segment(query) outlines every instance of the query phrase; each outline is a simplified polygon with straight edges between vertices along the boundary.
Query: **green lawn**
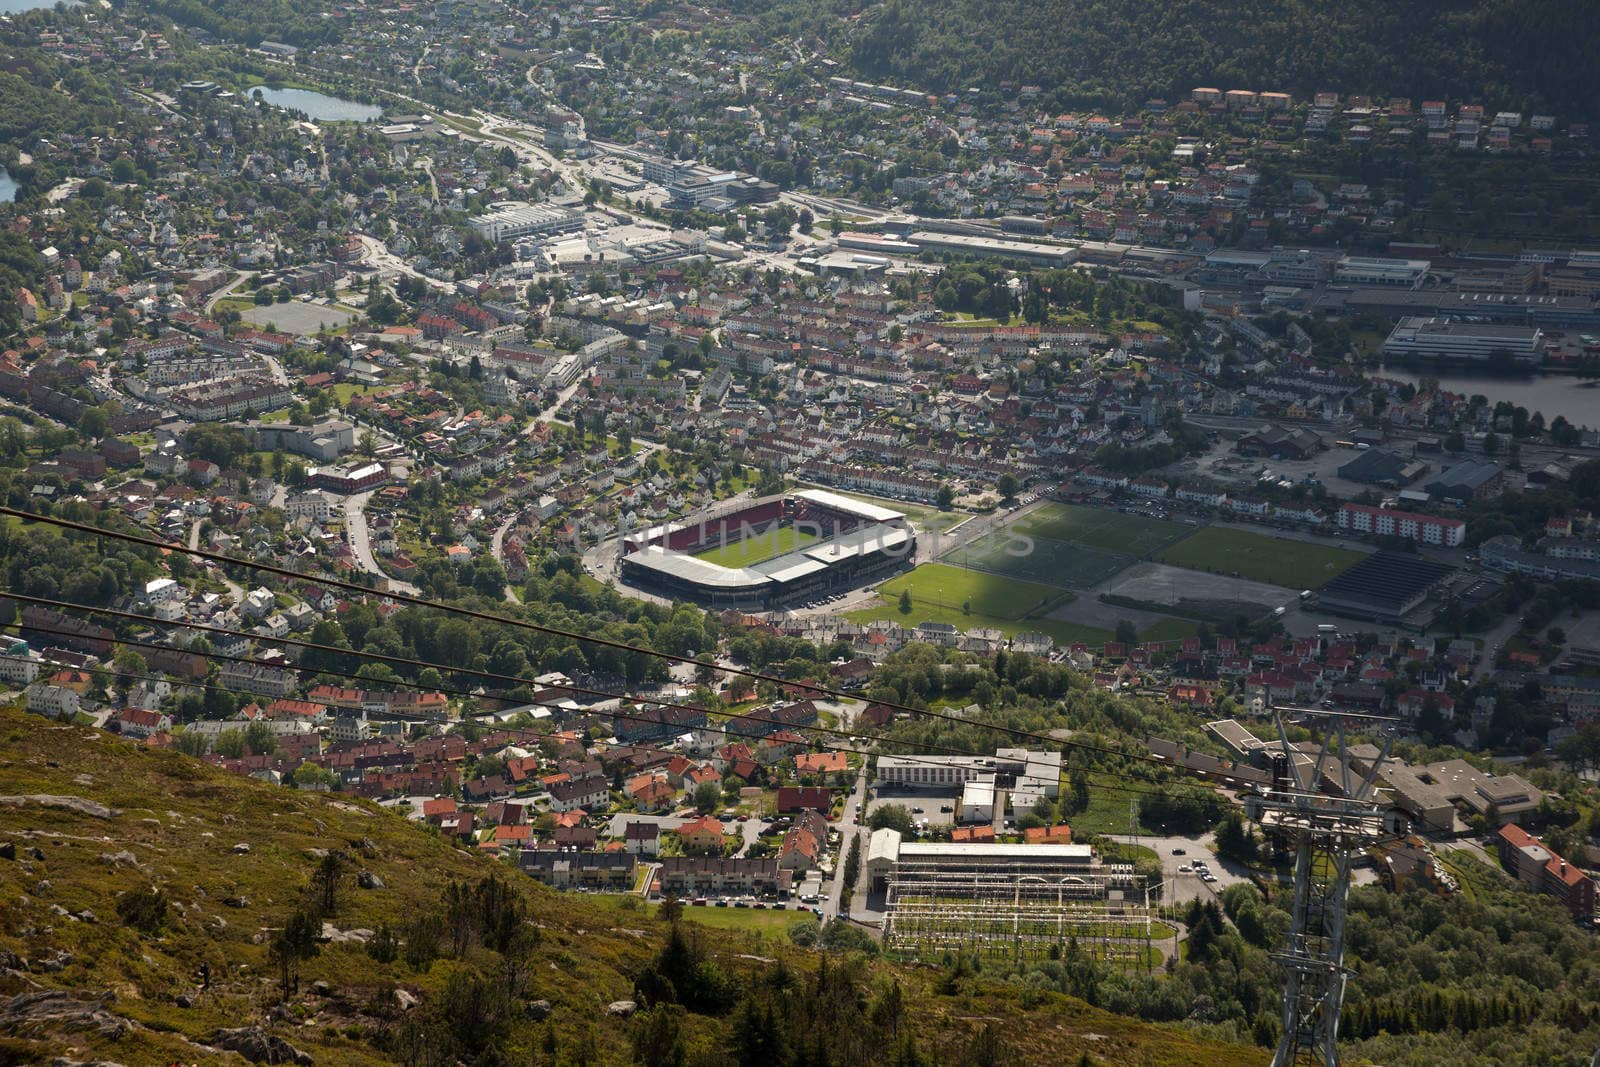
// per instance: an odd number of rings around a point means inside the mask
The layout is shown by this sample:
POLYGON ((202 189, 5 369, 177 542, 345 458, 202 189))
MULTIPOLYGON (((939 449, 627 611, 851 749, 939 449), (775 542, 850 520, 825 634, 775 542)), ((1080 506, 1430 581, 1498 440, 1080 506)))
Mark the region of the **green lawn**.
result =
POLYGON ((813 917, 809 911, 763 909, 685 905, 683 914, 685 919, 709 927, 741 930, 786 936, 789 926, 803 918, 813 917))
POLYGON ((1013 621, 1040 615, 1070 599, 1070 594, 1058 587, 937 563, 928 563, 888 580, 877 590, 884 600, 897 604, 902 591, 910 591, 913 616, 935 608, 952 609, 959 614, 969 605, 971 614, 1013 621))
POLYGON ((1365 554, 1357 551, 1222 527, 1209 527, 1162 551, 1155 557, 1158 561, 1185 568, 1232 575, 1293 589, 1317 588, 1363 559, 1365 554))
POLYGON ((1026 535, 1074 543, 1121 555, 1144 556, 1157 551, 1179 540, 1187 530, 1183 525, 1110 510, 1049 502, 1031 512, 1013 525, 1013 529, 1026 535))
POLYGON ((819 540, 817 534, 787 526, 775 528, 696 554, 696 558, 721 566, 736 569, 747 567, 806 546, 819 540))
POLYGON ((1147 642, 1162 641, 1176 641, 1197 634, 1200 623, 1195 620, 1173 617, 1168 617, 1156 622, 1140 633, 1140 639, 1147 642))
POLYGON ((1071 598, 1071 594, 1061 588, 930 562, 879 585, 880 604, 846 613, 846 617, 859 622, 889 619, 911 628, 924 621, 947 623, 965 632, 982 628, 998 629, 1009 636, 1026 631, 1045 632, 1062 645, 1080 641, 1097 646, 1111 639, 1112 631, 1041 617, 1071 598), (899 611, 899 596, 904 589, 911 592, 912 609, 908 615, 899 611))
POLYGON ((340 406, 348 403, 352 397, 365 394, 374 391, 377 387, 363 385, 359 383, 349 382, 340 382, 329 387, 340 406))
POLYGON ((1030 533, 1025 541, 1003 532, 995 537, 982 536, 948 552, 943 558, 955 564, 1021 580, 1084 588, 1096 585, 1121 571, 1135 560, 1131 557, 1030 533))

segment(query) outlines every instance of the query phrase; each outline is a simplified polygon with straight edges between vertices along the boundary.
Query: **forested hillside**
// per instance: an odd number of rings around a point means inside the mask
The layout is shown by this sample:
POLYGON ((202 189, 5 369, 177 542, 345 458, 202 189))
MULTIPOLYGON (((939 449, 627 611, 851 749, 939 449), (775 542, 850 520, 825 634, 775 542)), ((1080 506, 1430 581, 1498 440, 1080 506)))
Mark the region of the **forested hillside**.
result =
POLYGON ((1592 114, 1600 102, 1600 71, 1590 57, 1597 33, 1593 5, 1582 0, 1420 0, 1404 4, 1373 0, 1326 4, 1303 0, 1170 0, 894 0, 869 13, 851 54, 863 74, 939 91, 995 87, 1003 80, 1039 85, 1062 106, 1134 106, 1150 96, 1173 97, 1197 85, 1287 91, 1303 96, 1318 90, 1478 101, 1494 107, 1550 110, 1565 116, 1592 114))

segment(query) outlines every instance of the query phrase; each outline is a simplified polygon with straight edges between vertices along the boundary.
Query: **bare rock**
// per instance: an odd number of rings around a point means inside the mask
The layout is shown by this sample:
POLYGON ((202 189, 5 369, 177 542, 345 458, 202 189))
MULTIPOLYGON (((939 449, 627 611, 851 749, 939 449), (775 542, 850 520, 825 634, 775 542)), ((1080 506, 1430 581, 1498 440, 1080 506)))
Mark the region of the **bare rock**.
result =
POLYGON ((0 859, 9 860, 14 860, 16 857, 16 851, 15 842, 7 841, 0 844, 0 859))
POLYGON ((402 988, 396 988, 393 993, 396 1005, 401 1012, 409 1011, 420 1003, 420 997, 402 988))
POLYGON ((526 1008, 526 1012, 529 1018, 535 1021, 542 1021, 551 1015, 552 1005, 548 1000, 540 999, 529 1003, 526 1008))
POLYGON ((312 983, 311 989, 313 993, 319 996, 327 997, 332 995, 332 987, 326 980, 317 980, 312 983))
POLYGON ((120 816, 120 811, 81 797, 41 794, 0 796, 0 805, 17 806, 33 805, 68 810, 94 818, 109 819, 120 816))
POLYGON ((175 999, 175 1003, 178 1007, 187 1009, 192 1007, 194 1003, 194 998, 189 994, 179 994, 175 999))
POLYGON ((637 1003, 632 1000, 619 1000, 608 1004, 606 1011, 608 1015, 621 1018, 629 1018, 637 1011, 637 1003))
POLYGON ((99 858, 103 862, 112 867, 130 866, 136 868, 140 866, 140 862, 135 854, 128 850, 122 850, 115 853, 102 853, 99 858))
POLYGON ((105 1010, 100 1002, 82 1000, 61 989, 19 994, 0 1004, 0 1029, 9 1031, 28 1024, 50 1023, 71 1029, 96 1031, 104 1037, 120 1039, 129 1029, 127 1021, 105 1010))
POLYGON ((358 873, 357 880, 358 886, 363 889, 373 890, 385 888, 385 885, 381 878, 372 872, 364 870, 358 873))
POLYGON ((211 1037, 211 1043, 238 1054, 253 1063, 310 1065, 314 1062, 310 1055, 296 1048, 277 1036, 270 1034, 260 1027, 244 1027, 232 1029, 220 1029, 211 1037))
POLYGON ((231 850, 233 854, 240 855, 251 853, 251 846, 247 843, 240 842, 234 845, 231 850))
POLYGON ((62 950, 40 960, 39 965, 45 973, 58 973, 63 970, 74 961, 74 956, 70 953, 62 950))

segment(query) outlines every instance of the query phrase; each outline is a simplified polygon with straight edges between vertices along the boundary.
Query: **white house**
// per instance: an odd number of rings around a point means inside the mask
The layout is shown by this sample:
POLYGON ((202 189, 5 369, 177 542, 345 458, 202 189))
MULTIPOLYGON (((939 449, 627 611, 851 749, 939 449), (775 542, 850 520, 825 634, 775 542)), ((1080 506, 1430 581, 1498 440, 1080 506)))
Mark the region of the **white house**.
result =
POLYGON ((76 715, 80 708, 80 699, 78 693, 66 687, 35 683, 27 688, 27 710, 53 718, 64 719, 76 715))

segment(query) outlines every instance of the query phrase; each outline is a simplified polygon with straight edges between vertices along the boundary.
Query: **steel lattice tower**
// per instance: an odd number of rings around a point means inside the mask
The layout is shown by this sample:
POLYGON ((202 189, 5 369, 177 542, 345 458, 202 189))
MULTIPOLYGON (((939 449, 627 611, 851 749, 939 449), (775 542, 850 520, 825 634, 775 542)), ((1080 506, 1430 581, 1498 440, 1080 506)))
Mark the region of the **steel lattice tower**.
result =
POLYGON ((1295 849, 1295 886, 1290 928, 1284 948, 1273 956, 1285 969, 1286 983, 1282 1013, 1282 1034, 1272 1067, 1337 1067, 1340 1061, 1337 1041, 1346 975, 1344 964, 1346 906, 1352 861, 1359 852, 1390 834, 1385 808, 1374 796, 1375 780, 1389 750, 1389 740, 1368 773, 1352 775, 1342 724, 1338 734, 1338 776, 1329 793, 1320 792, 1329 748, 1324 745, 1307 781, 1279 719, 1278 729, 1285 769, 1274 777, 1273 787, 1246 799, 1246 813, 1266 830, 1286 839, 1295 849))

